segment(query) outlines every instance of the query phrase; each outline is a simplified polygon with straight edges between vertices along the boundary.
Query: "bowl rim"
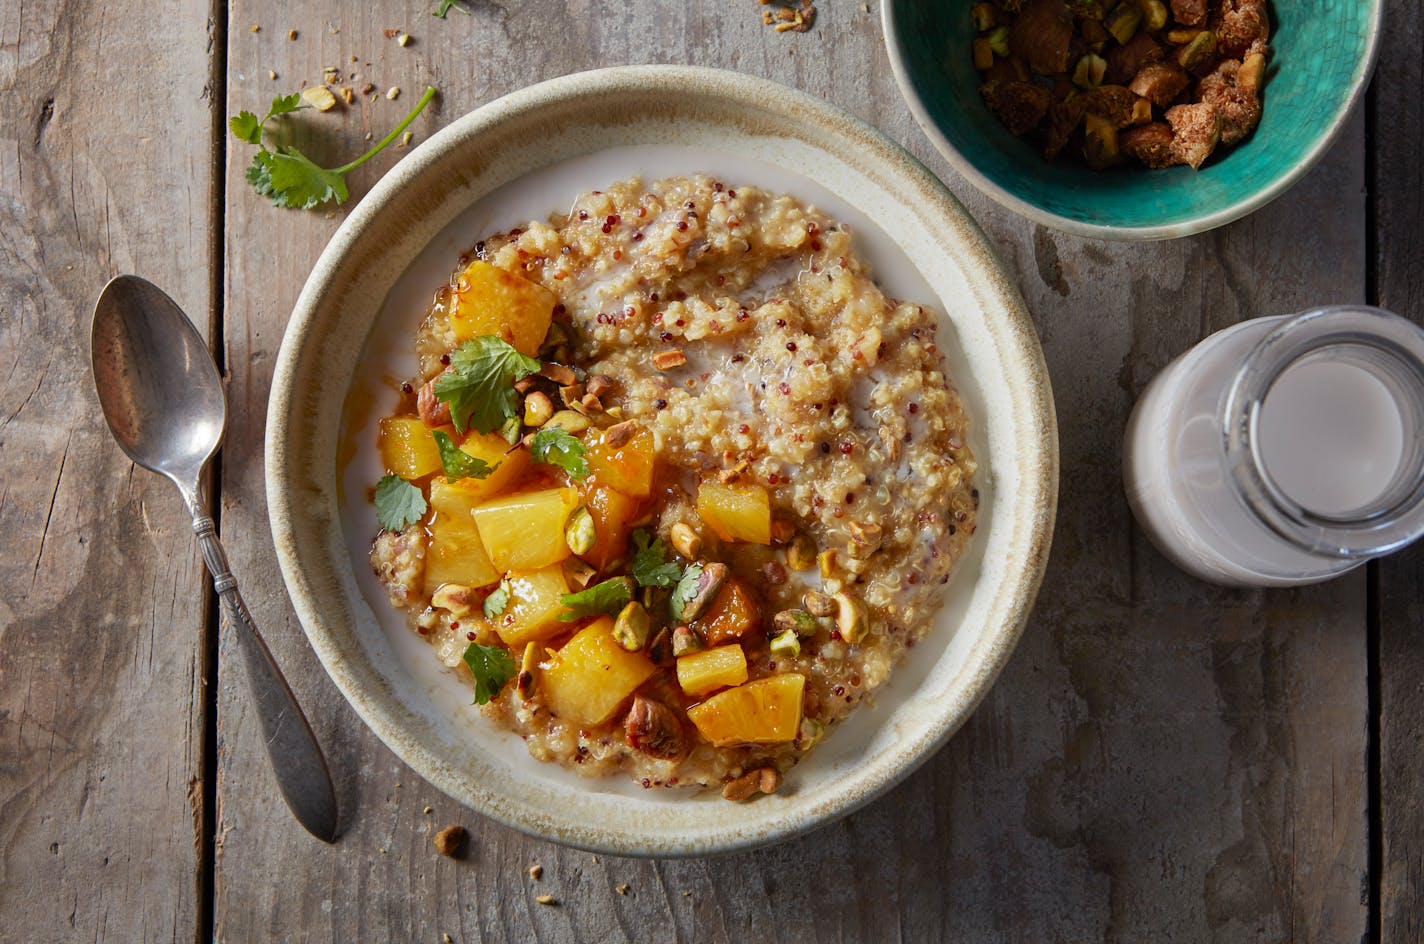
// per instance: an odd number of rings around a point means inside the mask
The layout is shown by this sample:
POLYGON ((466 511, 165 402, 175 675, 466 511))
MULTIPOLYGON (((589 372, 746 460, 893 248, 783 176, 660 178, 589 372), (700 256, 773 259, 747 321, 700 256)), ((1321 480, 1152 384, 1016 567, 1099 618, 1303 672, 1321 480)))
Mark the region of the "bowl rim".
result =
POLYGON ((1131 226, 1114 226, 1090 223, 1053 213, 1021 198, 991 180, 954 146, 932 117, 909 72, 902 43, 895 27, 895 7, 904 0, 881 0, 881 22, 892 70, 902 95, 921 130, 960 175, 1000 205, 1036 223, 1070 234, 1114 241, 1148 241, 1181 238, 1214 229, 1251 214, 1283 194, 1309 172, 1337 140, 1344 127, 1367 92, 1378 59, 1384 0, 1371 0, 1373 11, 1365 56, 1356 64, 1350 94, 1333 116, 1330 124, 1299 162, 1256 192, 1222 209, 1178 223, 1131 226))
POLYGON ((888 137, 833 105, 772 81, 723 70, 682 66, 649 65, 612 67, 558 77, 514 91, 453 120, 383 176, 340 225, 314 265, 285 330, 272 379, 265 444, 265 481, 270 526, 283 579, 305 634, 326 671, 349 704, 383 744, 432 785, 472 810, 534 837, 592 851, 626 855, 676 857, 737 851, 787 839, 844 817, 896 785, 932 756, 978 707, 1011 656, 1029 616, 1046 567, 1056 513, 1059 463, 1056 413, 1040 344, 1023 300, 976 222, 938 178, 888 137), (495 802, 480 785, 464 782, 429 745, 402 735, 398 698, 357 686, 342 639, 351 635, 332 626, 321 605, 322 596, 343 593, 331 580, 314 579, 299 558, 303 528, 332 527, 335 494, 313 496, 310 476, 290 454, 296 408, 303 404, 301 364, 344 258, 358 248, 381 212, 413 181, 485 130, 553 106, 601 95, 659 95, 668 87, 696 89, 695 96, 792 119, 791 124, 836 132, 835 145, 788 134, 817 148, 862 153, 877 159, 893 196, 907 190, 956 212, 943 224, 958 227, 970 289, 983 295, 979 305, 1003 331, 996 343, 1009 348, 1001 360, 1024 372, 1023 415, 1010 423, 1016 438, 1031 437, 1036 448, 1021 454, 1023 488, 1011 524, 1022 529, 1021 564, 1004 570, 995 611, 1005 619, 996 632, 979 634, 963 657, 973 676, 955 710, 948 707, 928 721, 913 750, 902 748, 884 756, 854 789, 839 787, 834 801, 804 808, 773 822, 718 824, 699 836, 677 839, 630 837, 592 823, 550 825, 550 814, 513 801, 495 802))

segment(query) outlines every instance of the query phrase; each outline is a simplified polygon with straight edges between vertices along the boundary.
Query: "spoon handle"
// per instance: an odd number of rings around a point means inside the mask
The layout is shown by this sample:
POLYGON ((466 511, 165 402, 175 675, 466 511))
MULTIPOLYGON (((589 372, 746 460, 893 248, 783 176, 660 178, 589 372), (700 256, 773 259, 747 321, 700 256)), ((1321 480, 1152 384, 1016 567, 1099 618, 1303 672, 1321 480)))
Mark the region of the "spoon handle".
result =
POLYGON ((199 508, 193 514, 193 526, 206 566, 213 578, 215 590, 231 622, 235 625, 245 659, 250 688, 255 702, 272 768, 284 800, 301 825, 317 838, 330 843, 335 840, 337 828, 337 808, 332 781, 323 753, 298 703, 257 628, 239 592, 212 518, 199 508))

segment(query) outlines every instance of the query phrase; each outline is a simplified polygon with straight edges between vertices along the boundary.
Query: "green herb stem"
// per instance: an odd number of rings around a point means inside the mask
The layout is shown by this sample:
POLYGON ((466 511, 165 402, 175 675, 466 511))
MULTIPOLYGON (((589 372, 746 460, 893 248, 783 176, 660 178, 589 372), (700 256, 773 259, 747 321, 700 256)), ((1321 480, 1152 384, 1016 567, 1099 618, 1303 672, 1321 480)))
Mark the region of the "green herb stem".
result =
POLYGON ((334 173, 345 175, 361 165, 381 151, 395 140, 419 115, 436 94, 436 89, 428 86, 413 111, 404 118, 401 122, 369 151, 351 162, 335 169, 334 173))

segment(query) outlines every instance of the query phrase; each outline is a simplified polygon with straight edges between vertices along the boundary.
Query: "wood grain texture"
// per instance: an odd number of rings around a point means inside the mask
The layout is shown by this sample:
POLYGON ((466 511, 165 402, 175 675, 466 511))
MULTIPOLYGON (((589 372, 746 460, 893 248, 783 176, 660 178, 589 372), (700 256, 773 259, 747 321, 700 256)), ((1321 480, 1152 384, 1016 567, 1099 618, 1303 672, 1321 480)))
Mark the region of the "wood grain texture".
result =
MULTIPOLYGON (((1418 547, 1378 563, 1378 591, 1379 817, 1381 861, 1378 940, 1384 944, 1424 941, 1424 771, 1424 633, 1424 550, 1418 547)), ((1377 304, 1418 321, 1424 321, 1424 280, 1418 263, 1424 248, 1424 173, 1417 156, 1417 144, 1424 134, 1424 63, 1420 60, 1424 38, 1424 15, 1417 4, 1402 4, 1390 11, 1372 96, 1374 127, 1379 130, 1373 145, 1374 266, 1377 304)))
MULTIPOLYGON (((561 73, 625 62, 688 62, 760 74, 826 97, 905 143, 964 199, 1017 275, 1040 329, 1058 397, 1065 469, 1059 534, 1037 614, 1005 675, 963 733, 891 795, 844 821, 772 849, 713 859, 656 862, 594 856, 531 840, 457 808, 397 761, 357 720, 318 666, 282 593, 266 524, 260 455, 271 363, 303 278, 342 213, 282 213, 253 196, 240 178, 245 152, 229 153, 225 330, 235 414, 224 465, 223 531, 246 586, 271 588, 248 598, 330 753, 349 826, 332 849, 307 840, 276 799, 224 635, 219 710, 220 826, 215 932, 221 940, 385 940, 454 941, 805 940, 1201 941, 1360 940, 1367 923, 1365 590, 1362 575, 1295 592, 1250 593, 1215 590, 1176 573, 1134 528, 1121 493, 1119 436, 1132 402, 1153 373, 1204 335, 1243 318, 1363 297, 1366 259, 1362 124, 1289 196, 1226 230, 1175 243, 1121 246, 1055 235, 998 209, 955 177, 914 125, 892 81, 876 17, 854 4, 824 3, 817 27, 806 35, 776 35, 760 26, 757 6, 584 1, 475 4, 475 15, 440 22, 402 3, 293 15, 271 0, 231 4, 229 111, 257 105, 333 64, 384 87, 438 85, 443 98, 415 127, 419 137, 497 95, 561 73), (472 829, 471 854, 461 862, 437 857, 428 837, 451 821, 472 829), (405 27, 416 41, 403 49, 381 31, 405 27), (537 883, 524 870, 535 861, 545 870, 537 883)), ((302 120, 299 136, 308 153, 350 154, 405 113, 405 95, 302 120)), ((400 155, 391 152, 354 179, 353 198, 400 155)))
POLYGON ((211 173, 208 23, 201 10, 185 3, 114 1, 103 4, 0 4, 0 534, 0 786, 0 941, 192 941, 198 931, 202 798, 206 581, 180 499, 171 485, 131 465, 113 441, 99 412, 89 374, 89 313, 103 283, 116 273, 139 271, 163 285, 205 327, 214 295, 207 270, 211 173), (139 84, 142 75, 165 75, 163 83, 139 84))

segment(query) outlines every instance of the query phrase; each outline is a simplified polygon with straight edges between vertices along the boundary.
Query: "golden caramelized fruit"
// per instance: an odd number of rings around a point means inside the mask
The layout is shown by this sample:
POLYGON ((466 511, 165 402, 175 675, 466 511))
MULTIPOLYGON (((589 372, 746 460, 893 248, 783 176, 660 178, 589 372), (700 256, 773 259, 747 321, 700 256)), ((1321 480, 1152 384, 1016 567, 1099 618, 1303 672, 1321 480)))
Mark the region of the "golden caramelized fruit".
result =
POLYGON ((494 433, 486 434, 471 431, 458 448, 465 453, 486 463, 493 471, 483 479, 472 477, 462 478, 451 484, 468 495, 471 501, 478 504, 493 498, 506 489, 526 470, 530 463, 529 451, 523 447, 510 451, 509 445, 502 436, 494 433))
POLYGON ((458 345, 478 336, 496 336, 510 344, 522 354, 532 357, 537 355, 550 326, 557 297, 541 285, 477 259, 470 263, 456 280, 457 287, 448 317, 458 345))
POLYGON ((593 548, 580 556, 599 570, 606 570, 614 563, 628 554, 628 541, 633 522, 638 514, 641 502, 592 479, 582 486, 584 504, 592 516, 596 532, 593 548))
POLYGON ((655 442, 652 432, 645 427, 638 427, 629 440, 617 447, 591 435, 586 441, 589 445, 585 458, 595 477, 604 484, 630 497, 643 498, 651 495, 655 457, 655 442))
POLYGON ((504 612, 494 616, 492 621, 502 640, 510 647, 518 647, 531 641, 547 639, 568 631, 572 624, 560 622, 556 617, 565 609, 560 598, 570 591, 561 566, 556 564, 539 570, 511 572, 508 576, 511 600, 504 612))
POLYGON ((441 466, 438 450, 431 431, 420 419, 412 417, 386 417, 380 421, 378 439, 382 462, 386 470, 408 480, 418 479, 439 470, 441 466))
POLYGON ((716 646, 741 639, 761 630, 761 608, 751 590, 744 582, 735 577, 729 577, 708 609, 693 625, 706 640, 709 646, 716 646))
POLYGON ((502 570, 533 570, 557 563, 569 555, 570 551, 565 539, 564 526, 570 514, 579 504, 578 492, 570 488, 555 488, 515 494, 493 500, 473 508, 473 516, 485 546, 495 566, 502 570))
POLYGON ((796 738, 801 722, 805 676, 795 673, 784 673, 755 681, 724 691, 689 709, 686 713, 704 737, 717 747, 741 744, 771 744, 789 742, 796 738))
POLYGON ((702 520, 723 540, 734 540, 765 545, 771 542, 771 518, 769 496, 765 487, 757 484, 724 484, 712 479, 699 484, 696 502, 697 511, 702 520))
POLYGON ((446 483, 443 477, 437 477, 431 481, 430 502, 435 517, 428 527, 430 540, 425 559, 424 590, 431 595, 441 586, 448 583, 477 588, 496 583, 503 573, 492 564, 470 514, 472 503, 460 490, 446 483))
POLYGON ((549 708, 559 717, 584 725, 597 725, 609 720, 633 692, 657 670, 652 662, 641 653, 624 650, 612 637, 613 621, 610 617, 600 617, 565 644, 542 670, 540 684, 549 708))
POLYGON ((684 692, 691 696, 696 697, 721 688, 739 685, 748 679, 748 668, 746 658, 741 646, 736 643, 678 657, 676 666, 678 681, 684 692))

